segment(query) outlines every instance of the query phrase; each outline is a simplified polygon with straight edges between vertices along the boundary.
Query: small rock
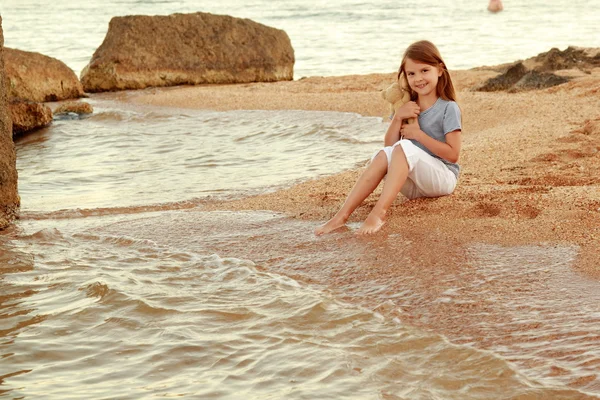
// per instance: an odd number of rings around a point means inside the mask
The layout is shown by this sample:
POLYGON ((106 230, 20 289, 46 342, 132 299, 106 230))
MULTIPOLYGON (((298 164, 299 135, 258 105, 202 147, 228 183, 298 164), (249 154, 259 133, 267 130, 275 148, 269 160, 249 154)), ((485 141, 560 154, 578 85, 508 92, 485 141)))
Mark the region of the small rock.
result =
POLYGON ((48 125, 52 122, 53 116, 51 109, 44 104, 17 100, 13 100, 9 104, 13 127, 13 137, 26 132, 44 127, 48 125))
POLYGON ((600 48, 587 48, 569 47, 564 51, 554 48, 549 51, 523 61, 519 61, 506 66, 504 71, 497 76, 489 79, 474 90, 481 91, 499 91, 504 90, 513 91, 541 89, 556 86, 566 82, 575 77, 573 69, 587 73, 600 65, 600 48), (561 71, 560 75, 554 72, 561 71))
POLYGON ((536 89, 541 89, 556 86, 563 83, 568 82, 570 79, 566 77, 556 75, 552 73, 546 73, 534 71, 530 71, 524 75, 509 91, 529 90, 536 89))
POLYGON ((518 62, 506 68, 506 71, 495 77, 489 79, 480 86, 475 89, 479 91, 484 91, 488 92, 495 91, 507 90, 521 80, 527 73, 527 69, 522 62, 518 62))
POLYGON ((74 113, 80 115, 85 114, 89 114, 93 113, 93 107, 89 103, 83 102, 66 102, 58 106, 54 111, 54 115, 58 115, 70 113, 74 113))
POLYGON ((557 48, 553 48, 549 51, 532 58, 531 60, 539 64, 534 69, 541 72, 546 71, 555 71, 573 68, 584 69, 594 68, 600 66, 600 53, 598 49, 590 48, 581 48, 570 46, 563 51, 562 51, 557 48))

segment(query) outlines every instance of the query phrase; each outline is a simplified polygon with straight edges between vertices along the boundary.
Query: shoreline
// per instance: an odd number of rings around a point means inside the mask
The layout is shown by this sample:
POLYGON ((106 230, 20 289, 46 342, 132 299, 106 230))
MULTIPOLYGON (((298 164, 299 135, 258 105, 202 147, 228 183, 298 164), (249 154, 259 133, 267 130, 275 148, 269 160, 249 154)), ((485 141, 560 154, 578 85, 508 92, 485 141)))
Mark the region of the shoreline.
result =
MULTIPOLYGON (((472 91, 473 87, 498 74, 498 67, 480 67, 476 69, 451 71, 463 115, 463 146, 460 163, 462 170, 457 189, 450 197, 407 201, 400 195, 390 210, 388 221, 380 234, 409 232, 425 237, 431 232, 440 233, 459 243, 483 243, 512 246, 538 244, 576 245, 580 250, 574 268, 590 277, 600 279, 600 268, 596 255, 600 253, 600 114, 600 67, 585 73, 565 72, 575 76, 571 81, 551 88, 513 93, 472 91)), ((396 73, 303 78, 297 81, 165 88, 152 89, 125 95, 121 101, 170 107, 217 110, 305 110, 351 112, 366 116, 388 117, 388 109, 379 92, 394 81, 396 73)), ((316 226, 331 217, 339 207, 358 176, 360 168, 319 179, 313 179, 275 192, 232 201, 214 202, 205 207, 211 210, 267 210, 280 212, 293 218, 314 221, 316 226)), ((377 198, 381 186, 351 216, 349 223, 363 221, 377 198)), ((382 125, 382 139, 386 130, 382 125)))

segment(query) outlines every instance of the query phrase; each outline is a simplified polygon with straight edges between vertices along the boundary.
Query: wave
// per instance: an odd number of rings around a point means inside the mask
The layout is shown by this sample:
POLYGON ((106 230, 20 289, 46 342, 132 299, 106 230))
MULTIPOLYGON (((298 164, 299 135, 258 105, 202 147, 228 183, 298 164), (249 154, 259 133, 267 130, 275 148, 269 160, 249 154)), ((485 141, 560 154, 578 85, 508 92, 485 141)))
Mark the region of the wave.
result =
POLYGON ((151 212, 168 211, 183 210, 196 208, 210 201, 206 199, 194 199, 177 202, 171 202, 167 203, 133 206, 111 207, 104 207, 84 209, 79 208, 75 209, 68 209, 44 212, 42 211, 21 211, 19 218, 25 221, 29 220, 68 219, 86 218, 90 217, 147 213, 151 212))

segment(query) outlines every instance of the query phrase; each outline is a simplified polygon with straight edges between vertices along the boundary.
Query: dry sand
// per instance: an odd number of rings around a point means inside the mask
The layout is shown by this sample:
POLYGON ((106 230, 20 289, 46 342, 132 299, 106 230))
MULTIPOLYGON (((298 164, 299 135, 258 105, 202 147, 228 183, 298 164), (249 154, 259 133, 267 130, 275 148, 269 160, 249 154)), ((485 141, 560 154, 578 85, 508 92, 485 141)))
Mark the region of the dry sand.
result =
MULTIPOLYGON (((498 68, 489 68, 451 71, 458 94, 458 100, 463 112, 463 147, 460 161, 462 172, 457 190, 449 197, 406 201, 401 195, 391 209, 388 221, 380 234, 395 232, 411 232, 420 237, 444 236, 457 243, 485 243, 505 245, 556 244, 579 246, 579 254, 575 268, 589 276, 600 278, 600 67, 585 71, 558 71, 576 77, 569 82, 552 88, 518 93, 473 91, 476 85, 497 74, 498 68)), ((165 106, 221 110, 250 109, 296 109, 353 112, 368 116, 387 117, 388 109, 379 92, 394 81, 394 73, 332 77, 312 77, 288 82, 186 87, 145 91, 131 95, 128 101, 165 106)), ((273 193, 233 201, 210 204, 206 208, 226 210, 273 210, 301 219, 314 220, 315 227, 330 218, 341 205, 360 172, 353 170, 325 178, 313 180, 273 193)), ((376 200, 380 187, 351 217, 351 221, 363 221, 376 200)), ((382 142, 385 129, 382 125, 382 142)))

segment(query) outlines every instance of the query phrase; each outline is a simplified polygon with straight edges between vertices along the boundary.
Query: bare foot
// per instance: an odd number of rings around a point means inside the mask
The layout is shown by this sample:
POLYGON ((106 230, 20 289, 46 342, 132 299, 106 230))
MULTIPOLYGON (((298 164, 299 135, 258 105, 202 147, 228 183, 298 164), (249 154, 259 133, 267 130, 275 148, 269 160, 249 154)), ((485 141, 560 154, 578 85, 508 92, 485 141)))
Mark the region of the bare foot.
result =
POLYGON ((332 232, 344 226, 347 220, 343 218, 336 215, 327 222, 320 226, 315 229, 314 233, 318 236, 332 232))
POLYGON ((380 216, 375 213, 371 212, 361 226, 356 232, 357 235, 363 235, 372 234, 378 232, 382 227, 385 223, 384 216, 380 216))

